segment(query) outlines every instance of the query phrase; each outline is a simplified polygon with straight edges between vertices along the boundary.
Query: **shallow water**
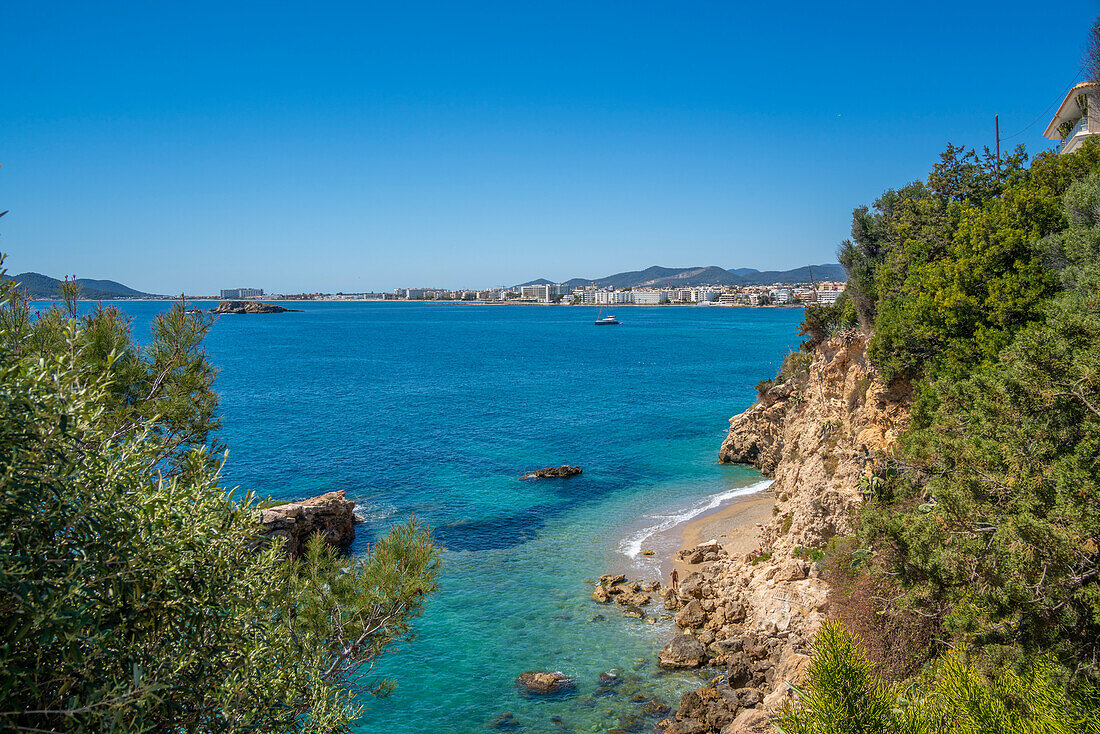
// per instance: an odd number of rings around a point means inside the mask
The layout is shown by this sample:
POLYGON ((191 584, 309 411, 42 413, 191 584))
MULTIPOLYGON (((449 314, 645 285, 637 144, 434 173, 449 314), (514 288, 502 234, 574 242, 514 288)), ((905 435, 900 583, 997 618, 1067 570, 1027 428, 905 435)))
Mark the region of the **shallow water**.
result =
MULTIPOLYGON (((627 618, 590 600, 591 579, 615 569, 637 578, 657 578, 661 556, 673 549, 666 529, 724 498, 751 491, 762 479, 746 467, 718 465, 715 459, 730 416, 752 404, 756 382, 773 376, 788 349, 796 347, 801 310, 704 307, 620 309, 621 326, 595 329, 590 308, 324 302, 307 302, 300 313, 219 317, 209 337, 207 349, 218 368, 224 425, 221 436, 231 448, 225 481, 286 500, 343 488, 369 521, 357 529, 356 548, 411 514, 430 524, 444 549, 440 587, 415 625, 418 638, 382 660, 377 670, 398 685, 392 697, 370 701, 360 732, 473 732, 493 730, 488 722, 501 713, 513 714, 506 730, 600 732, 616 726, 650 726, 631 693, 673 704, 699 680, 692 674, 667 674, 655 668, 655 654, 670 632, 668 620, 653 624, 627 618), (523 698, 513 687, 518 672, 559 669, 579 681, 575 695, 545 700, 523 698), (564 463, 581 465, 584 475, 564 480, 517 481, 527 470, 564 463), (597 691, 599 672, 612 669, 637 678, 608 693, 597 691)), ((165 303, 123 302, 140 338, 165 303)))

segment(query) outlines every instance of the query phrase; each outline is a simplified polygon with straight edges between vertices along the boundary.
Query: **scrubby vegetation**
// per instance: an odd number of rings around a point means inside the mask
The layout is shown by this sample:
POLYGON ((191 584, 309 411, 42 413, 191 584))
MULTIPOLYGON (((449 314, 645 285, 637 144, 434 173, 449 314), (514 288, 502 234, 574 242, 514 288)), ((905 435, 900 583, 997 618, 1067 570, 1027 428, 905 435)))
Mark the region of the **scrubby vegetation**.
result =
POLYGON ((127 320, 108 307, 80 317, 70 287, 66 307, 35 315, 7 284, 0 296, 0 558, 0 729, 5 731, 128 732, 344 732, 361 710, 363 693, 386 693, 386 682, 370 677, 372 662, 390 643, 408 636, 410 621, 434 586, 438 555, 426 530, 412 522, 398 527, 357 558, 341 557, 315 537, 303 558, 287 560, 279 544, 257 550, 253 496, 236 496, 218 484, 222 459, 208 449, 217 420, 214 372, 200 348, 209 323, 177 306, 157 320, 149 347, 134 345, 127 320))
POLYGON ((1052 734, 1095 734, 1100 731, 1100 709, 1095 694, 1084 691, 1067 691, 1061 667, 1049 656, 1037 656, 1019 669, 1004 669, 991 677, 957 652, 949 652, 922 674, 907 682, 884 682, 863 650, 862 641, 835 622, 825 624, 815 640, 812 663, 798 705, 785 707, 775 723, 781 734, 985 734, 989 733, 1052 734))
POLYGON ((869 335, 867 355, 885 381, 905 381, 913 387, 912 424, 897 455, 876 457, 874 474, 865 478, 865 502, 841 561, 844 571, 827 577, 854 600, 838 617, 869 637, 866 648, 880 667, 875 669, 860 642, 835 626, 823 631, 802 708, 788 712, 780 726, 785 732, 894 731, 913 732, 1100 731, 1095 698, 1100 676, 1100 145, 1092 143, 1069 155, 1041 154, 1029 165, 1021 149, 997 166, 995 158, 949 146, 927 179, 884 194, 873 206, 854 210, 852 239, 842 244, 840 258, 850 275, 845 300, 833 307, 809 309, 802 328, 808 352, 843 329, 861 328, 869 335), (895 649, 906 644, 925 648, 914 660, 895 649), (899 634, 898 619, 912 635, 899 634))

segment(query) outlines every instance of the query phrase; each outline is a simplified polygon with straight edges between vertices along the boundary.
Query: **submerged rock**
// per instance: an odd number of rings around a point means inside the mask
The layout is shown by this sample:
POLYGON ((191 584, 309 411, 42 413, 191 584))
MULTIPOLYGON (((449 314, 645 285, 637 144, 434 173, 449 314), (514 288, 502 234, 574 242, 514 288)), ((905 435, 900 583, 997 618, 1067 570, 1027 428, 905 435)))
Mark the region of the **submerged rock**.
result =
POLYGON ((504 712, 494 717, 488 723, 488 727, 504 731, 514 731, 520 727, 520 723, 511 712, 504 712))
POLYGON ((537 695, 547 695, 575 689, 575 681, 567 676, 560 672, 546 672, 528 671, 517 676, 516 685, 521 692, 537 695))

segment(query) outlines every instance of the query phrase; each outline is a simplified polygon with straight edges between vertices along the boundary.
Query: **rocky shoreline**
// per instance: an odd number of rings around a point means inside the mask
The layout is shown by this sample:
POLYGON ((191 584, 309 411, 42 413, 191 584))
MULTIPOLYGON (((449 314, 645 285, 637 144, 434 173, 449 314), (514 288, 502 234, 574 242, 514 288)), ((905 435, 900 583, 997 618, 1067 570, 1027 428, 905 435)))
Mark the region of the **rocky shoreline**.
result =
POLYGON ((759 530, 760 548, 746 553, 727 553, 716 540, 684 548, 677 558, 691 569, 675 591, 666 589, 662 599, 667 614, 674 612, 678 633, 657 656, 663 667, 713 669, 710 683, 682 696, 676 711, 656 725, 667 734, 756 734, 772 730, 771 721, 804 678, 810 662, 809 645, 828 612, 829 590, 816 560, 830 538, 850 531, 850 519, 861 500, 860 481, 873 467, 870 457, 890 453, 908 422, 909 394, 888 391, 866 360, 863 335, 846 332, 817 348, 807 369, 780 384, 771 386, 750 409, 731 419, 729 434, 720 450, 721 462, 750 463, 774 481, 769 490, 776 498, 771 517, 759 530))
POLYGON ((291 309, 274 304, 250 301, 222 301, 215 307, 210 309, 210 313, 215 315, 238 314, 262 314, 296 312, 301 310, 295 309, 291 309))
POLYGON ((315 534, 320 534, 328 544, 339 550, 346 550, 355 538, 354 526, 359 521, 354 513, 355 501, 346 499, 344 490, 339 490, 303 500, 274 505, 256 511, 256 519, 260 527, 258 534, 261 546, 268 544, 276 538, 285 538, 285 552, 292 557, 300 555, 309 539, 315 534))

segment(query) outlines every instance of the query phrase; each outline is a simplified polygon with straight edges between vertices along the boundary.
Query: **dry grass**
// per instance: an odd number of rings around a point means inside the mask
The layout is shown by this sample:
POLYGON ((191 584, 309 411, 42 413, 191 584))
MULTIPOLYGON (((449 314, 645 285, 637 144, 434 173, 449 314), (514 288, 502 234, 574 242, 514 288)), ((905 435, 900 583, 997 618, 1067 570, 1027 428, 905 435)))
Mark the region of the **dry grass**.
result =
POLYGON ((916 674, 936 654, 935 643, 938 626, 935 620, 896 606, 889 602, 899 596, 900 591, 890 578, 863 568, 852 569, 850 556, 842 549, 838 552, 831 552, 822 565, 822 577, 830 586, 826 609, 828 616, 838 620, 848 629, 862 638, 869 658, 878 666, 880 675, 889 680, 904 680, 916 674))

